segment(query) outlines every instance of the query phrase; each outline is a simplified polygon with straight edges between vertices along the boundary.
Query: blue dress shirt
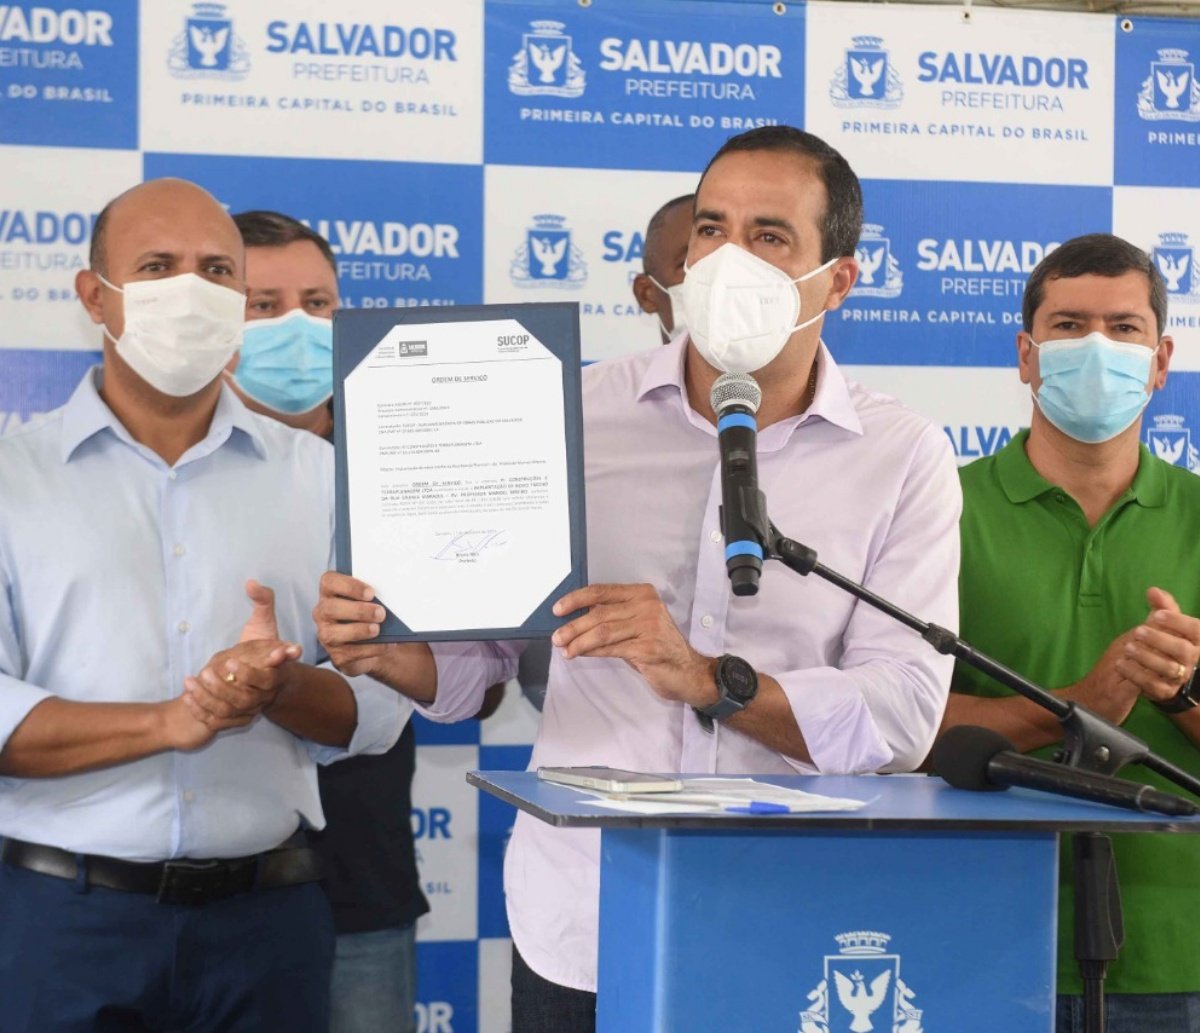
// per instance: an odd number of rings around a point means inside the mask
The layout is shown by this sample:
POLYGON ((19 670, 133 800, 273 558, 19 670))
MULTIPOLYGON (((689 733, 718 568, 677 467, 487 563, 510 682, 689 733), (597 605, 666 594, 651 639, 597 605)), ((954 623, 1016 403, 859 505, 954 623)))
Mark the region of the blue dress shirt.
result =
MULTIPOLYGON (((170 467, 156 453, 134 441, 96 391, 96 370, 89 372, 64 408, 0 440, 0 749, 33 707, 50 696, 81 702, 156 702, 180 696, 185 676, 197 674, 215 653, 234 644, 251 609, 243 587, 249 577, 274 588, 281 637, 301 644, 308 663, 319 657, 311 614, 322 572, 333 564, 333 457, 328 443, 248 411, 228 389, 223 389, 207 435, 170 467)), ((38 779, 0 778, 0 835, 131 860, 244 856, 275 847, 299 827, 323 827, 315 766, 353 753, 382 753, 396 741, 410 708, 395 693, 366 678, 351 680, 359 714, 356 732, 346 751, 320 747, 260 717, 244 728, 226 731, 195 752, 169 751, 89 773, 38 779)))

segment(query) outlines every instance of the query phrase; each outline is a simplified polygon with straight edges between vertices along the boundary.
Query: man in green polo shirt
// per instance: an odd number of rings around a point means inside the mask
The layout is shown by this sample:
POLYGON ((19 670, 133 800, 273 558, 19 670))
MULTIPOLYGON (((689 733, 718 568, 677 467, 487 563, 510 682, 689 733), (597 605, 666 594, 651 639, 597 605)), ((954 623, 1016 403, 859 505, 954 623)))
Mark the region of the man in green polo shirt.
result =
MULTIPOLYGON (((1174 343, 1165 335, 1166 293, 1163 279, 1145 253, 1115 236, 1096 234, 1071 240, 1047 256, 1031 274, 1023 298, 1023 330, 1017 337, 1019 372, 1035 398, 1030 426, 1001 451, 962 469, 961 633, 967 641, 1065 698, 1074 699, 1125 727, 1179 767, 1200 776, 1200 708, 1193 707, 1191 681, 1200 650, 1200 589, 1200 478, 1151 455, 1139 440, 1142 411, 1151 393, 1165 384, 1174 343)), ((1154 834, 1114 836, 1127 936, 1121 956, 1108 970, 1108 1033, 1200 1033, 1200 836, 1154 834)), ((1043 752, 1062 736, 1053 716, 960 663, 943 726, 982 724, 1004 733, 1021 750, 1043 752)), ((1060 897, 1057 1033, 1083 1031, 1082 983, 1073 956, 1073 903, 1069 841, 1064 837, 1060 897)), ((1121 775, 1173 789, 1173 785, 1138 767, 1121 775)))

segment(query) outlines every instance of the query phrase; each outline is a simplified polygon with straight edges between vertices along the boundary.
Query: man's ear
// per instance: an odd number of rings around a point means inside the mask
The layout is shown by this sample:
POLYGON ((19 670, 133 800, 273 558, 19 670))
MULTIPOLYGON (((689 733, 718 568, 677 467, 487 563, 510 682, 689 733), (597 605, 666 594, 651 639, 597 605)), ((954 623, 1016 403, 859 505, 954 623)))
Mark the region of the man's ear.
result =
POLYGON ((1032 384, 1036 358, 1031 335, 1024 331, 1018 331, 1016 338, 1016 346, 1018 367, 1021 382, 1025 384, 1032 384))
POLYGON ((654 314, 658 313, 660 309, 660 292, 655 286, 649 275, 643 272, 636 275, 632 283, 632 292, 642 311, 647 313, 654 314))
POLYGON ((1153 388, 1160 391, 1165 385, 1167 380, 1170 362, 1173 356, 1174 344, 1173 338, 1169 335, 1165 335, 1160 339, 1158 351, 1155 356, 1155 367, 1152 379, 1153 388))
POLYGON ((90 269, 78 271, 75 278, 75 290, 83 306, 87 312, 93 323, 100 324, 104 323, 101 297, 103 286, 98 275, 90 269))
POLYGON ((858 279, 859 269, 857 259, 847 256, 839 259, 837 263, 831 267, 833 275, 832 282, 825 301, 824 310, 829 311, 839 308, 853 288, 858 279))

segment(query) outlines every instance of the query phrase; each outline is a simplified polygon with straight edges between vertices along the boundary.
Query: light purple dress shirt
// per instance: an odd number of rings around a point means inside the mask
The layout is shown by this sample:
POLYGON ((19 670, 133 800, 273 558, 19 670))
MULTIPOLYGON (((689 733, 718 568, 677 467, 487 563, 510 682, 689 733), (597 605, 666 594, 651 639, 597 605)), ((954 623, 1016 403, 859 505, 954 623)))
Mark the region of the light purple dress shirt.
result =
MULTIPOLYGON (((775 562, 765 566, 757 596, 731 596, 718 517, 721 490, 716 428, 689 407, 683 382, 684 337, 663 347, 586 368, 583 383, 590 583, 651 583, 694 648, 705 655, 737 654, 781 683, 814 763, 796 762, 719 722, 709 734, 688 706, 660 699, 625 661, 601 658, 566 659, 554 649, 545 706, 530 769, 543 765, 603 765, 652 772, 721 773, 847 773, 912 770, 928 753, 945 706, 952 665, 911 631, 815 577, 802 578, 775 562)), ((962 501, 952 451, 944 433, 894 400, 847 381, 822 344, 816 395, 807 413, 760 429, 757 472, 771 518, 783 533, 817 550, 821 562, 923 618, 954 629, 957 625, 958 520, 962 501)), ((519 814, 504 866, 508 913, 516 946, 533 970, 557 984, 594 991, 597 963, 599 832, 561 830, 519 814)), ((475 714, 486 686, 513 674, 512 642, 438 645, 438 698, 422 710, 434 720, 455 721, 475 714)))

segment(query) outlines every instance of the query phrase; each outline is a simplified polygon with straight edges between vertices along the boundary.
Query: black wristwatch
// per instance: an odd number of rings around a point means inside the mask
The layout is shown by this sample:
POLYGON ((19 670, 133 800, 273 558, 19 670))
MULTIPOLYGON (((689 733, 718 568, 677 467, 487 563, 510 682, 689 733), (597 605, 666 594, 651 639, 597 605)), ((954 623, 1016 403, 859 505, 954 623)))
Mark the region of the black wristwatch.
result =
POLYGON ((753 666, 742 658, 726 653, 718 659, 715 671, 715 681, 719 694, 718 701, 708 707, 694 708, 706 727, 711 727, 711 720, 724 718, 741 711, 755 698, 758 690, 758 678, 753 666))
POLYGON ((1191 677, 1182 685, 1176 695, 1170 699, 1162 702, 1155 701, 1155 705, 1163 712, 1169 714, 1177 714, 1186 712, 1200 704, 1199 692, 1196 683, 1196 670, 1193 669, 1191 677))

